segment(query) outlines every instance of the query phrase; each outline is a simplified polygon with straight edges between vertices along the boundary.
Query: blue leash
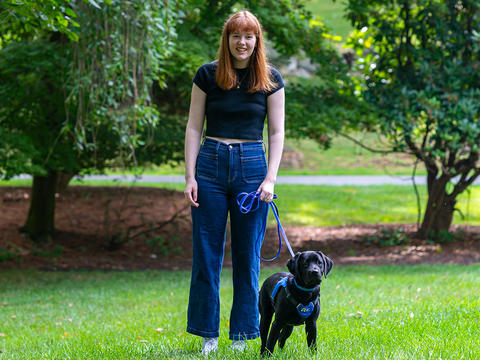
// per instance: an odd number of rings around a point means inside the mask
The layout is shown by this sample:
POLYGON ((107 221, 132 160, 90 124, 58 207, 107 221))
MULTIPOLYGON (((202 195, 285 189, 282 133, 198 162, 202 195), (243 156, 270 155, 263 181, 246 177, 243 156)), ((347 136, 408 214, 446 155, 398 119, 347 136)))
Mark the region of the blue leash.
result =
MULTIPOLYGON (((282 236, 292 257, 295 256, 282 226, 279 219, 279 213, 276 205, 273 201, 268 204, 267 209, 263 223, 262 228, 256 240, 259 258, 264 261, 272 261, 276 260, 279 256, 281 251, 282 243, 282 236), (270 207, 271 208, 275 216, 277 223, 277 231, 279 238, 279 249, 277 253, 274 258, 270 259, 262 258, 260 253, 261 245, 259 247, 261 237, 265 233, 268 215, 270 207)), ((260 192, 253 192, 249 193, 243 192, 237 195, 237 204, 239 205, 239 209, 242 214, 247 214, 247 213, 256 211, 260 205, 260 192)), ((273 199, 277 199, 277 195, 273 194, 273 199)))

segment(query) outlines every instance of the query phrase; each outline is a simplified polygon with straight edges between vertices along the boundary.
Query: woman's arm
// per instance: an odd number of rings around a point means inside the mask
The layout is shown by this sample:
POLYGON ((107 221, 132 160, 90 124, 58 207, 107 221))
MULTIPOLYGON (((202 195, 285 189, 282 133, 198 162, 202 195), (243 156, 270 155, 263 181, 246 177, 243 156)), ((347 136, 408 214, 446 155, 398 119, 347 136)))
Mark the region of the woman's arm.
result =
POLYGON ((285 97, 284 88, 267 97, 267 109, 268 131, 268 169, 265 179, 258 190, 262 192, 259 199, 269 202, 272 200, 274 192, 274 185, 276 181, 277 174, 281 159, 283 150, 284 138, 284 133, 285 111, 284 112, 285 97))
POLYGON ((200 146, 204 123, 205 113, 206 93, 195 84, 193 84, 192 89, 188 123, 187 124, 185 138, 185 176, 186 184, 184 193, 186 198, 193 206, 198 207, 197 198, 198 185, 195 179, 195 165, 200 146))

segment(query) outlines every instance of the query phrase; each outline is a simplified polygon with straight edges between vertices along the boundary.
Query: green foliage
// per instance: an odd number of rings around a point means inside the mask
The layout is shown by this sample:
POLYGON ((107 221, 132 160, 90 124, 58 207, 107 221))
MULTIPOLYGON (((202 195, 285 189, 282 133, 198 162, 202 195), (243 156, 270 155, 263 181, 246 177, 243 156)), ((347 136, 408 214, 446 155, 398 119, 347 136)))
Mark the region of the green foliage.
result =
MULTIPOLYGON (((67 101, 68 106, 76 109, 75 136, 82 151, 94 150, 93 158, 96 162, 95 167, 101 167, 104 160, 119 158, 125 167, 131 164, 137 165, 136 150, 169 143, 157 136, 165 130, 161 128, 161 114, 153 104, 151 98, 151 89, 154 81, 163 86, 166 70, 164 66, 165 59, 171 54, 176 34, 175 26, 182 13, 174 8, 174 4, 161 0, 139 1, 129 1, 111 0, 108 5, 99 10, 80 2, 75 5, 81 26, 78 43, 72 44, 74 53, 73 74, 75 86, 67 101)), ((162 146, 167 158, 172 154, 168 147, 162 146)), ((158 158, 150 156, 150 161, 161 162, 158 158)))
POLYGON ((17 261, 21 261, 21 257, 19 255, 20 252, 18 250, 12 251, 7 249, 1 248, 0 249, 0 264, 3 262, 12 261, 10 260, 16 259, 17 261))
POLYGON ((32 253, 35 255, 44 257, 51 258, 55 259, 61 256, 63 252, 64 248, 61 246, 56 246, 50 251, 45 251, 38 249, 33 249, 32 253))
POLYGON ((69 144, 72 140, 67 131, 71 124, 68 120, 64 99, 64 94, 70 90, 67 78, 69 62, 71 55, 67 49, 60 44, 43 40, 14 43, 0 50, 0 77, 2 81, 0 85, 0 132, 5 134, 0 145, 0 174, 7 177, 23 172, 34 174, 45 174, 46 169, 55 168, 70 171, 76 166, 73 150, 69 144))
MULTIPOLYGON (((36 40, 13 41, 10 45, 0 50, 0 73, 2 80, 0 87, 0 134, 5 134, 0 145, 0 175, 7 178, 20 173, 39 174, 43 175, 50 171, 74 173, 87 173, 93 168, 101 170, 115 160, 125 166, 138 164, 135 154, 136 149, 141 149, 147 155, 153 154, 143 149, 155 142, 155 147, 162 150, 161 157, 143 156, 141 161, 165 162, 172 154, 173 150, 159 123, 161 113, 151 102, 151 90, 154 80, 161 84, 165 75, 164 60, 170 53, 175 37, 175 25, 183 14, 171 4, 162 0, 124 2, 125 1, 76 1, 68 4, 78 15, 76 19, 80 27, 74 31, 79 41, 71 41, 59 33, 39 33, 36 40)), ((9 31, 18 31, 14 26, 9 31)))
POLYGON ((286 89, 286 97, 288 101, 286 108, 286 122, 287 136, 295 138, 310 138, 329 149, 333 134, 359 128, 370 129, 372 120, 371 111, 368 104, 351 95, 352 91, 344 86, 345 82, 341 83, 336 79, 327 77, 322 78, 320 75, 311 79, 299 78, 290 80, 286 89))
MULTIPOLYGON (((72 9, 70 0, 37 0, 33 1, 29 0, 5 0, 0 7, 0 17, 2 20, 2 24, 0 28, 0 48, 4 44, 21 39, 30 39, 36 36, 42 35, 42 32, 59 32, 67 35, 70 40, 74 41, 78 40, 78 36, 73 29, 79 25, 76 19, 77 15, 72 9)), ((88 1, 93 5, 99 6, 92 0, 88 1)))
POLYGON ((480 174, 479 150, 480 126, 480 51, 477 41, 480 28, 478 16, 480 9, 479 1, 391 1, 387 3, 383 1, 350 0, 348 8, 350 18, 357 29, 350 40, 350 46, 354 48, 358 56, 356 69, 363 74, 362 97, 377 109, 378 115, 377 123, 383 134, 390 138, 393 150, 406 152, 415 155, 418 160, 424 163, 428 173, 428 189, 431 197, 424 217, 425 233, 431 229, 439 230, 443 224, 436 223, 435 218, 448 223, 449 214, 453 213, 456 196, 467 188, 480 174), (447 190, 448 183, 456 176, 460 177, 451 191, 447 190))
POLYGON ((183 249, 179 246, 175 247, 175 243, 178 242, 178 236, 174 236, 169 239, 159 235, 156 236, 147 238, 146 241, 147 246, 151 247, 153 251, 158 253, 164 256, 169 256, 173 254, 181 254, 183 249))
POLYGON ((404 233, 401 229, 381 229, 381 235, 377 236, 370 236, 366 238, 366 242, 376 244, 383 246, 393 246, 405 244, 409 244, 410 240, 404 233))
POLYGON ((443 229, 442 229, 438 231, 432 231, 427 234, 427 241, 432 244, 437 243, 443 244, 446 243, 450 243, 455 241, 455 234, 452 233, 447 230, 443 229))

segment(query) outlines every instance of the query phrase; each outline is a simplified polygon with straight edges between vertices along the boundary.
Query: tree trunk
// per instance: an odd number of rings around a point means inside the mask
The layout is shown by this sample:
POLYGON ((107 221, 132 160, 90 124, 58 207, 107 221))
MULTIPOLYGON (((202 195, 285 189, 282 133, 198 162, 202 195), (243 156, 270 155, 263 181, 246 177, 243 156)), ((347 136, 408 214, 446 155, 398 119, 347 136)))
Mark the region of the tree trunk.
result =
POLYGON ((54 224, 55 208, 55 196, 57 181, 57 172, 51 172, 46 176, 34 176, 33 181, 30 207, 25 226, 20 230, 36 242, 47 241, 51 240, 55 230, 54 224))
POLYGON ((57 175, 56 192, 56 193, 61 194, 66 190, 71 180, 75 175, 76 174, 67 173, 63 172, 59 172, 57 175))
POLYGON ((448 195, 446 191, 446 187, 449 180, 445 175, 437 179, 430 174, 429 174, 427 179, 428 187, 428 199, 423 221, 419 230, 419 236, 423 238, 436 238, 440 231, 444 230, 448 231, 451 225, 456 202, 456 196, 448 195))

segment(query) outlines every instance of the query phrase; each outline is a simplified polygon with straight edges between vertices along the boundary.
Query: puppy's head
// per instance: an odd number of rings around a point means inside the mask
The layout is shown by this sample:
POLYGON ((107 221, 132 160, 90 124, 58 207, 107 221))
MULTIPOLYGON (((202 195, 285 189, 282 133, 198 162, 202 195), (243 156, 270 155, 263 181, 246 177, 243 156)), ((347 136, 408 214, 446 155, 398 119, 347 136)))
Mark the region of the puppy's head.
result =
POLYGON ((291 258, 287 263, 287 267, 297 280, 298 281, 307 287, 312 288, 320 284, 322 280, 322 276, 326 277, 332 268, 334 262, 320 251, 306 251, 297 253, 294 258, 291 258))

